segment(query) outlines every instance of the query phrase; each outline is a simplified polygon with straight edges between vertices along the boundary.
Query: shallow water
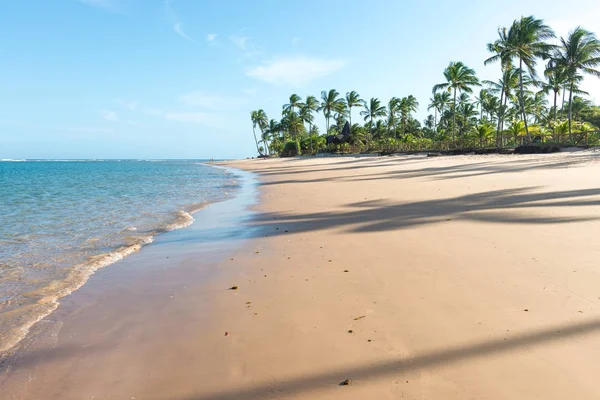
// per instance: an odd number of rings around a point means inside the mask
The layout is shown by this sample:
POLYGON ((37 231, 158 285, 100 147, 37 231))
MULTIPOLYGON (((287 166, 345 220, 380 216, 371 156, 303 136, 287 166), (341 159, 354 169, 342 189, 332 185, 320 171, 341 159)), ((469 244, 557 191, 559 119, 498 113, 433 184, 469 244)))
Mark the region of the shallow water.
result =
POLYGON ((118 261, 151 241, 156 234, 186 226, 193 222, 192 213, 213 202, 224 200, 237 190, 239 182, 236 176, 226 170, 208 167, 197 161, 177 161, 124 160, 120 161, 50 161, 0 162, 0 351, 11 347, 24 335, 32 324, 56 308, 58 299, 81 286, 96 269, 118 261))

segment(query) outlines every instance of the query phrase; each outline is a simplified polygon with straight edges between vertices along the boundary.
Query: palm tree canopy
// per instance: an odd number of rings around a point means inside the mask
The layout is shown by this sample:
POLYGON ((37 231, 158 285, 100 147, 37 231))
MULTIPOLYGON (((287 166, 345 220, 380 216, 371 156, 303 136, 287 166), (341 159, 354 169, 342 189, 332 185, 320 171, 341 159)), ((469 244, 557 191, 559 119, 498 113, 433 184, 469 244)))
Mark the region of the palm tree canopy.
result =
POLYGON ((360 98, 360 96, 356 91, 352 91, 347 93, 346 94, 346 105, 350 108, 361 105, 365 102, 360 98))
POLYGON ((369 119, 375 119, 386 115, 386 107, 381 105, 381 103, 379 99, 372 97, 369 102, 364 105, 365 110, 361 111, 360 113, 364 118, 365 121, 369 119))
POLYGON ((446 78, 446 82, 439 84, 433 86, 433 93, 434 93, 440 90, 449 90, 447 91, 455 90, 470 93, 472 92, 472 86, 480 86, 479 80, 477 78, 474 70, 468 67, 461 62, 451 62, 448 67, 444 71, 444 77, 446 78))
POLYGON ((528 16, 514 21, 508 32, 507 45, 507 56, 521 60, 528 70, 529 73, 532 78, 536 77, 535 67, 537 58, 548 59, 554 50, 555 46, 546 42, 546 41, 555 37, 554 33, 550 27, 544 24, 543 20, 528 16))
POLYGON ((557 61, 558 67, 563 69, 570 82, 580 78, 579 71, 580 72, 600 77, 600 72, 596 67, 600 66, 600 42, 594 34, 578 26, 574 31, 570 32, 567 38, 561 38, 561 44, 559 54, 557 61))

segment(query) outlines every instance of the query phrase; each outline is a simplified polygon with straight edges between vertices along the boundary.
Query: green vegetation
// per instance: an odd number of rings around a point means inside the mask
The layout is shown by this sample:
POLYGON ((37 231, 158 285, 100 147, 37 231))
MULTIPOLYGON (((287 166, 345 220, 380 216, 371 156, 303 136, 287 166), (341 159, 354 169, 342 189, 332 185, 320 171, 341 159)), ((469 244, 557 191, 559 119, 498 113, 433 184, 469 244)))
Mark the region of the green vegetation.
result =
POLYGON ((443 72, 444 82, 434 85, 427 109, 432 113, 421 123, 412 116, 420 106, 415 96, 393 97, 386 104, 374 97, 365 102, 355 90, 343 96, 335 89, 321 92, 320 101, 314 96, 308 96, 304 99, 293 93, 283 108, 281 120, 269 120, 263 110, 252 111, 251 117, 258 154, 289 156, 329 151, 362 152, 385 152, 463 148, 512 147, 533 141, 567 145, 587 144, 600 146, 600 108, 584 97, 587 93, 580 87, 585 74, 600 77, 600 42, 593 33, 577 26, 568 36, 557 39, 552 29, 541 20, 528 16, 515 20, 510 27, 498 28, 498 38, 486 46, 491 55, 483 65, 500 63, 500 79, 496 81, 480 81, 473 69, 458 61, 451 62, 443 72), (350 141, 341 145, 327 145, 326 136, 340 134, 347 120, 350 126, 350 141), (316 113, 322 113, 325 121, 325 131, 321 134, 314 122, 316 113), (353 110, 358 108, 364 124, 353 123, 353 110), (539 61, 544 61, 543 74, 537 74, 539 61), (256 134, 257 127, 261 133, 259 141, 256 134), (471 97, 477 87, 476 96, 471 97))

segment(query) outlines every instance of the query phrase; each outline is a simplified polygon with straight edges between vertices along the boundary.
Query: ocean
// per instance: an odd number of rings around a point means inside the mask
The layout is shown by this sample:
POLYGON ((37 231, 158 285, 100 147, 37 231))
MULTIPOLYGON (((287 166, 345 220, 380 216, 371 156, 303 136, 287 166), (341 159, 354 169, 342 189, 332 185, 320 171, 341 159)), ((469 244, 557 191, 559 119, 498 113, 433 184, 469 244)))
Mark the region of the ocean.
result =
POLYGON ((197 160, 92 160, 88 161, 68 160, 39 161, 3 160, 0 164, 0 351, 7 350, 19 341, 33 324, 53 311, 58 305, 59 299, 77 289, 99 268, 109 265, 138 250, 144 245, 152 242, 154 235, 187 226, 194 221, 192 214, 211 203, 221 201, 233 196, 240 183, 236 175, 225 169, 210 167, 197 160))

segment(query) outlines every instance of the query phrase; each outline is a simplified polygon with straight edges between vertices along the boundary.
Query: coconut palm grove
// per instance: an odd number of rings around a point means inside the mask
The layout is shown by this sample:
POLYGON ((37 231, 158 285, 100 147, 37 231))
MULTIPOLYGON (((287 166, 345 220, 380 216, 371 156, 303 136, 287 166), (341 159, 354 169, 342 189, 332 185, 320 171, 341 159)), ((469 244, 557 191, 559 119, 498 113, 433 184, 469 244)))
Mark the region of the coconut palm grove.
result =
POLYGON ((600 78, 600 43, 595 34, 577 26, 565 37, 557 38, 551 27, 531 15, 514 21, 511 26, 498 28, 498 39, 486 45, 491 57, 481 62, 485 65, 497 65, 500 78, 496 81, 479 81, 473 68, 459 61, 451 61, 440 77, 440 82, 433 85, 431 98, 421 103, 412 95, 391 98, 386 102, 374 97, 368 98, 354 91, 343 94, 334 89, 325 90, 318 96, 292 94, 282 109, 281 119, 270 119, 262 109, 251 112, 256 151, 261 155, 290 156, 330 151, 339 151, 357 153, 389 153, 407 151, 462 149, 495 149, 510 148, 529 143, 555 144, 561 146, 577 146, 600 145, 600 107, 589 100, 582 82, 585 74, 600 78), (327 136, 340 134, 347 121, 350 127, 350 139, 342 144, 327 144, 327 136), (423 122, 412 117, 419 107, 426 107, 430 113, 423 122), (322 113, 326 126, 320 127, 313 123, 316 113, 322 113))

